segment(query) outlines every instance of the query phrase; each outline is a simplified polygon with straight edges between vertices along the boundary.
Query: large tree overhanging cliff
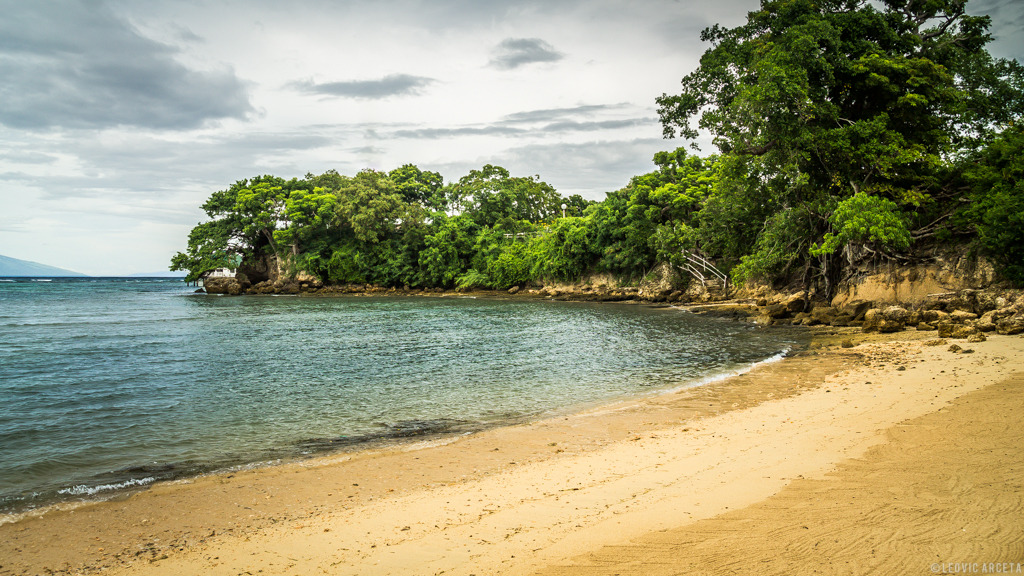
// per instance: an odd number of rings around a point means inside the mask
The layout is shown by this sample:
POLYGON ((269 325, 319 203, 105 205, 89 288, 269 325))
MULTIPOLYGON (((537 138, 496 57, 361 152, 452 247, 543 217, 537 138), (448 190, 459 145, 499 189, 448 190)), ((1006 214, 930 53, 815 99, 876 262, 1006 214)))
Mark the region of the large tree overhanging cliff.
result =
POLYGON ((982 148, 1024 114, 1024 72, 1018 62, 993 58, 986 50, 990 17, 968 15, 964 0, 765 0, 744 25, 729 30, 716 25, 702 32, 702 39, 712 44, 701 59, 699 68, 682 79, 682 92, 657 98, 665 135, 696 139, 699 129, 709 131, 723 156, 721 195, 728 195, 727 210, 736 216, 737 234, 755 238, 754 250, 716 254, 740 260, 739 277, 773 277, 803 265, 806 280, 822 280, 826 293, 838 277, 843 252, 850 260, 866 252, 895 255, 907 248, 912 239, 932 234, 967 199, 948 168, 982 148))

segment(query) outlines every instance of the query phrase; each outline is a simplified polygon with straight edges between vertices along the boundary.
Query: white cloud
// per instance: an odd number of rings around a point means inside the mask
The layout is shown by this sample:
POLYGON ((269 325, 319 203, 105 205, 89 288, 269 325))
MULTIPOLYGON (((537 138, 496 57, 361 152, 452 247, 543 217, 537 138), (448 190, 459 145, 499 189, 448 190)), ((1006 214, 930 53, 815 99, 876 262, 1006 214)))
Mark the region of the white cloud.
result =
MULTIPOLYGON (((499 164, 518 175, 538 175, 566 194, 577 193, 595 199, 626 184, 631 176, 651 170, 653 152, 679 147, 680 141, 662 141, 653 98, 679 89, 679 80, 696 66, 703 49, 698 32, 709 24, 739 25, 759 0, 730 0, 704 4, 658 0, 628 3, 617 0, 435 0, 272 1, 268 0, 86 0, 55 3, 0 0, 0 202, 0 253, 94 274, 162 270, 173 253, 185 247, 188 231, 202 216, 199 206, 212 193, 240 179, 268 173, 288 178, 333 169, 349 175, 363 168, 390 169, 410 162, 454 180, 486 163, 499 164)), ((998 9, 997 43, 1021 35, 1003 23, 1020 22, 1020 4, 1002 0, 972 0, 969 10, 998 9)))

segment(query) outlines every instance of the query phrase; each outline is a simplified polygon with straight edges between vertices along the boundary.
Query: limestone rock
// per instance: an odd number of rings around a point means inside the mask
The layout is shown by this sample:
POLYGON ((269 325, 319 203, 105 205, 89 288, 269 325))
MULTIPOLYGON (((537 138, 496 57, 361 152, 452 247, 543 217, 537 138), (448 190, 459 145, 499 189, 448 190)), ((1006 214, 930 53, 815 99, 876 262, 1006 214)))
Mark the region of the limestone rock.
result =
POLYGON ((904 308, 897 306, 889 306, 883 309, 871 309, 865 314, 863 327, 862 328, 864 332, 871 332, 876 331, 882 333, 889 333, 903 330, 909 317, 909 312, 904 308))
POLYGON ((871 301, 861 300, 855 300, 846 304, 845 304, 838 309, 840 313, 850 316, 853 321, 864 320, 867 312, 871 309, 873 304, 871 301))
POLYGON ((840 314, 830 321, 829 325, 835 327, 843 327, 852 326, 854 321, 852 317, 846 314, 840 314))
POLYGON ((778 319, 786 317, 789 315, 789 311, 785 304, 772 304, 765 307, 764 312, 765 315, 773 319, 778 319))
POLYGON ((1010 317, 1002 319, 996 323, 996 330, 999 334, 1006 335, 1012 335, 1024 333, 1024 313, 1018 313, 1010 317))
POLYGON ((937 325, 939 338, 967 338, 971 335, 980 332, 976 327, 959 324, 955 324, 947 321, 948 322, 941 322, 937 325))
POLYGON ((829 306, 820 306, 812 309, 810 313, 811 319, 817 323, 822 324, 831 324, 837 316, 837 313, 835 309, 829 306))
POLYGON ((961 324, 968 322, 966 321, 977 319, 978 315, 973 313, 962 310, 954 310, 950 315, 950 321, 961 324))
POLYGON ((807 311, 808 305, 807 292, 799 292, 786 297, 782 303, 785 306, 789 313, 794 314, 807 311))
POLYGON ((920 321, 931 323, 943 322, 949 320, 949 314, 941 310, 929 309, 920 311, 920 321))
POLYGON ((203 284, 207 293, 212 294, 221 294, 238 295, 242 293, 245 288, 239 280, 233 277, 213 277, 204 279, 203 284))

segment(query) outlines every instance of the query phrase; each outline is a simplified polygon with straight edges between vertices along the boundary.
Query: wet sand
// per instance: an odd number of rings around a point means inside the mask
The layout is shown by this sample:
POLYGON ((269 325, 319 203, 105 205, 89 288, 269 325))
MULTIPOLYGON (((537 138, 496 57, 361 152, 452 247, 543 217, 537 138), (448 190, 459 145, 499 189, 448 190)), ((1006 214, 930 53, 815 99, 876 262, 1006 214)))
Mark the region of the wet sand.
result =
POLYGON ((90 573, 133 574, 526 574, 929 573, 932 563, 1024 561, 1021 506, 1024 448, 1024 337, 993 337, 979 344, 953 341, 975 353, 959 354, 923 342, 934 334, 907 332, 840 349, 837 337, 824 337, 824 347, 722 382, 523 425, 493 429, 465 437, 359 452, 162 484, 117 501, 88 504, 0 525, 0 574, 90 573))

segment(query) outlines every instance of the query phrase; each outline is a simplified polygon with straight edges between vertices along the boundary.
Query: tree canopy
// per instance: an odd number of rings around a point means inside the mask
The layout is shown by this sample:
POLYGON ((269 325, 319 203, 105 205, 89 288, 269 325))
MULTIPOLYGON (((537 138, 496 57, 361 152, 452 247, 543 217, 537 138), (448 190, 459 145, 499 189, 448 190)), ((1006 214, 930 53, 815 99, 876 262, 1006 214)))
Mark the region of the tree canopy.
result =
POLYGON ((736 28, 708 27, 700 37, 710 44, 697 69, 683 77, 681 92, 656 99, 665 137, 683 136, 693 148, 701 132, 711 136, 718 154, 702 157, 682 148, 656 153, 652 172, 635 176, 600 202, 562 195, 538 176, 517 176, 491 163, 447 184, 441 175, 407 164, 388 172, 364 170, 351 177, 332 171, 289 180, 267 175, 241 181, 212 195, 203 208, 210 220, 193 228, 186 251, 173 257, 172 269, 189 270, 189 279, 238 259, 252 270, 272 256, 286 274, 308 273, 327 283, 499 288, 552 280, 574 280, 596 271, 638 280, 660 262, 682 266, 684 252, 699 252, 730 272, 734 282, 799 283, 829 297, 850 266, 868 261, 911 261, 923 247, 952 243, 971 246, 993 258, 1006 278, 1024 283, 1024 187, 1021 177, 1024 142, 1020 122, 1024 109, 1024 69, 1017 61, 994 58, 988 52, 990 17, 969 14, 966 0, 766 0, 736 28))
POLYGON ((723 192, 732 204, 749 203, 751 207, 727 206, 731 213, 749 218, 739 224, 741 235, 754 238, 755 251, 742 256, 741 276, 772 276, 801 263, 815 270, 827 286, 834 276, 838 251, 894 252, 907 249, 911 240, 934 230, 929 225, 954 213, 964 193, 948 177, 949 165, 986 147, 1024 114, 1024 72, 1017 61, 995 59, 988 52, 990 17, 968 15, 964 0, 765 0, 744 25, 729 29, 715 25, 703 31, 701 39, 712 44, 701 58, 699 68, 682 79, 682 92, 657 98, 665 135, 697 139, 699 129, 709 132, 723 157, 723 192), (860 232, 870 221, 879 232, 860 232), (861 212, 854 221, 850 210, 861 212))

